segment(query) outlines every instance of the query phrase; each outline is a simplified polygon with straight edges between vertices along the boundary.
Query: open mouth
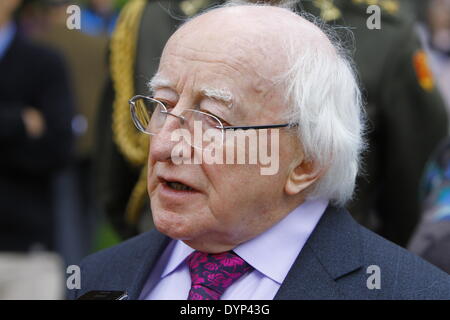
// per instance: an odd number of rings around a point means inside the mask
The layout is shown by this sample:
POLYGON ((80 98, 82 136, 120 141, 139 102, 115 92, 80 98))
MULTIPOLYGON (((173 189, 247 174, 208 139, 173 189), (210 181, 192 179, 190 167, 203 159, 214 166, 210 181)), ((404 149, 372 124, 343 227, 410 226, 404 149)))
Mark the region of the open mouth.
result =
POLYGON ((184 192, 197 192, 199 191, 190 186, 180 181, 176 181, 175 179, 167 180, 161 177, 158 177, 159 182, 165 187, 173 191, 184 192))
POLYGON ((194 189, 182 183, 178 182, 172 182, 166 181, 165 184, 170 188, 177 191, 195 191, 194 189))

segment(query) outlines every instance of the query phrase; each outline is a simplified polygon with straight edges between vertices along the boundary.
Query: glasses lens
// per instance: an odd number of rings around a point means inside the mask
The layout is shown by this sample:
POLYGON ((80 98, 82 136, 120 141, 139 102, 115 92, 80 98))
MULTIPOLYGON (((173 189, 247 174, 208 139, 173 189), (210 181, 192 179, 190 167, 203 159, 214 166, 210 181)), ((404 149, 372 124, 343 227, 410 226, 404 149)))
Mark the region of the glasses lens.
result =
POLYGON ((153 99, 144 97, 141 97, 135 100, 135 106, 134 113, 138 128, 146 133, 153 134, 157 134, 163 125, 164 125, 165 115, 162 111, 166 111, 165 110, 161 102, 153 99))
POLYGON ((208 150, 216 147, 218 148, 222 146, 223 142, 223 125, 218 119, 213 116, 203 112, 195 110, 185 110, 182 115, 186 120, 182 122, 182 127, 186 129, 191 133, 190 141, 190 145, 197 149, 208 150))

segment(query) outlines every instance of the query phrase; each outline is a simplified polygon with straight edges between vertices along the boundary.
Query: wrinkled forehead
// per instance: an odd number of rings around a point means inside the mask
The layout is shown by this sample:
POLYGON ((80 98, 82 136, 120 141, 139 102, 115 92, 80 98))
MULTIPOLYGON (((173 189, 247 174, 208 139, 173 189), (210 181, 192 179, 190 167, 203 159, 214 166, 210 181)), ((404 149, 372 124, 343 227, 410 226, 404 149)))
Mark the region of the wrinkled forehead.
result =
POLYGON ((285 84, 286 76, 292 66, 292 52, 295 58, 301 56, 304 48, 311 47, 330 48, 334 50, 328 39, 319 28, 289 10, 274 7, 256 6, 239 6, 215 9, 197 17, 184 24, 168 41, 161 57, 158 75, 172 83, 170 97, 184 97, 188 99, 200 99, 204 94, 205 89, 214 89, 214 96, 218 95, 216 90, 223 90, 232 97, 230 105, 240 106, 232 110, 239 110, 238 118, 244 118, 250 114, 257 118, 270 117, 280 112, 282 108, 287 108, 287 101, 285 84))
POLYGON ((272 78, 274 73, 280 72, 282 62, 280 58, 281 45, 270 38, 271 34, 262 32, 261 26, 245 19, 239 19, 231 15, 221 15, 211 12, 187 22, 172 36, 165 47, 161 61, 162 65, 169 60, 172 64, 173 58, 184 58, 190 62, 202 61, 209 62, 208 68, 234 68, 239 71, 236 76, 240 73, 250 74, 254 77, 260 77, 268 80, 272 78), (273 60, 277 60, 278 64, 272 64, 273 60))
POLYGON ((227 63, 229 67, 239 68, 240 71, 252 75, 256 81, 270 81, 289 69, 289 62, 287 50, 290 45, 298 46, 300 55, 302 46, 316 44, 321 41, 326 42, 326 38, 317 27, 289 10, 274 7, 262 6, 237 6, 214 9, 187 22, 170 38, 164 50, 161 60, 161 64, 172 62, 173 58, 186 58, 191 61, 203 59, 210 62, 227 63))

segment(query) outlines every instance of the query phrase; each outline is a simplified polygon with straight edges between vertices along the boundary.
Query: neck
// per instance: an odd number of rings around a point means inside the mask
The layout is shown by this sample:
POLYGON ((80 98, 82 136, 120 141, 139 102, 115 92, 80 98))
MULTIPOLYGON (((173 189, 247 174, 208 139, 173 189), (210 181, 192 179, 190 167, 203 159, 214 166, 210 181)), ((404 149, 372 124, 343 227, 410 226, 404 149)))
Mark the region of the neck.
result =
POLYGON ((235 238, 233 232, 220 234, 218 233, 213 234, 209 233, 195 239, 183 240, 185 244, 194 249, 203 252, 215 254, 216 253, 220 253, 232 250, 239 245, 256 237, 265 232, 283 219, 295 209, 306 201, 305 196, 302 194, 295 197, 291 197, 281 204, 276 205, 272 208, 260 211, 262 212, 267 212, 271 217, 270 219, 264 218, 269 222, 264 224, 259 225, 248 232, 238 232, 235 238))

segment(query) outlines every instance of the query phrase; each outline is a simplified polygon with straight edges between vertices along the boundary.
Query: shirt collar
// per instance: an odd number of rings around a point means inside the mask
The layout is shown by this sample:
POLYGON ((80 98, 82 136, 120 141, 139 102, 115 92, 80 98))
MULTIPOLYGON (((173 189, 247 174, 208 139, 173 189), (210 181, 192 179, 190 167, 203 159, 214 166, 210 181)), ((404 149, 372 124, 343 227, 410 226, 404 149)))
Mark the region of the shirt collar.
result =
POLYGON ((161 278, 163 278, 171 273, 195 250, 187 245, 182 241, 177 239, 171 254, 168 262, 164 270, 161 275, 161 278))
MULTIPOLYGON (((324 212, 328 204, 328 200, 310 200, 305 202, 292 211, 283 219, 263 233, 233 249, 232 250, 258 271, 280 284, 283 282, 293 264, 324 212)), ((178 240, 175 244, 166 267, 161 275, 161 279, 173 272, 194 250, 182 241, 178 240)))
POLYGON ((2 28, 0 28, 0 59, 3 57, 7 50, 14 37, 16 31, 16 27, 14 23, 12 22, 11 22, 7 24, 2 28))

